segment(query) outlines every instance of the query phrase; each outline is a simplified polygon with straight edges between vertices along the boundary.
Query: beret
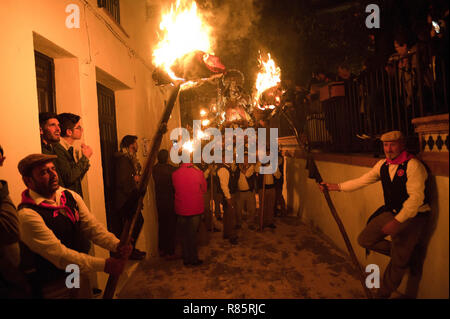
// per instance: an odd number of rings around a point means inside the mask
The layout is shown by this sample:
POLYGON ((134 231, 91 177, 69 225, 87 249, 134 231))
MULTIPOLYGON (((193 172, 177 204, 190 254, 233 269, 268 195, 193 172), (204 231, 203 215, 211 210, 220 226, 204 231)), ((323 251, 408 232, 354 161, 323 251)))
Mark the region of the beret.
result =
POLYGON ((391 131, 384 134, 380 137, 381 141, 385 142, 401 140, 404 139, 404 136, 402 132, 400 131, 391 131))
POLYGON ((57 156, 55 155, 39 154, 30 154, 21 160, 18 164, 18 169, 21 175, 24 176, 29 176, 31 172, 32 169, 38 165, 43 164, 44 164, 57 158, 57 156))

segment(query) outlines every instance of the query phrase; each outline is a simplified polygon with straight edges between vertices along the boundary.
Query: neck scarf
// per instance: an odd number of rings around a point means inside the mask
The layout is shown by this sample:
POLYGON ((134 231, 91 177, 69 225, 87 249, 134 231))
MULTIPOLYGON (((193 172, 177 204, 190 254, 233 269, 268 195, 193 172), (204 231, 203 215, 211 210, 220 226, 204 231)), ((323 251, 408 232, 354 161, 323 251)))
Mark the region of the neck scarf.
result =
POLYGON ((410 154, 406 151, 403 151, 401 154, 394 159, 391 160, 391 159, 386 158, 386 162, 388 166, 389 165, 394 164, 399 165, 411 159, 412 158, 414 158, 414 155, 410 154))
POLYGON ((60 202, 60 206, 55 206, 42 202, 38 205, 36 203, 31 197, 29 194, 29 190, 27 188, 22 194, 22 204, 29 204, 53 210, 53 218, 56 218, 59 214, 60 210, 64 210, 66 212, 66 216, 75 224, 79 219, 79 214, 77 210, 75 210, 75 214, 70 207, 66 205, 67 201, 66 197, 65 192, 61 192, 60 202))

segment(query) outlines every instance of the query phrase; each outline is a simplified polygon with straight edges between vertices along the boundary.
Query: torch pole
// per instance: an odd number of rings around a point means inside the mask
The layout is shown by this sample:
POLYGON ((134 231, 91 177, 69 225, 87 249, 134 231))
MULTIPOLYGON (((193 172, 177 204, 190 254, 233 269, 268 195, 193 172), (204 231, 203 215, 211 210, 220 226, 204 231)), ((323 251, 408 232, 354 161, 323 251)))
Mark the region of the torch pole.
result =
MULTIPOLYGON (((139 196, 137 208, 132 217, 132 218, 126 220, 120 239, 120 245, 129 245, 131 239, 131 235, 138 216, 142 209, 143 205, 143 199, 145 195, 152 171, 162 140, 162 138, 166 130, 166 126, 171 114, 180 89, 180 85, 177 85, 172 92, 166 105, 157 131, 153 140, 151 150, 147 161, 145 167, 139 187, 139 196)), ((114 295, 120 276, 121 275, 110 275, 108 279, 104 294, 102 299, 112 299, 114 295)))
MULTIPOLYGON (((372 299, 373 297, 365 282, 365 273, 362 267, 358 261, 344 226, 331 199, 328 189, 325 186, 323 193, 331 213, 335 220, 343 238, 345 242, 347 249, 354 264, 358 272, 360 281, 362 285, 366 295, 367 299, 372 299)), ((302 141, 298 132, 294 124, 291 119, 286 112, 283 107, 280 107, 282 113, 288 122, 291 127, 294 131, 298 144, 306 151, 307 155, 307 166, 309 170, 310 174, 309 178, 314 178, 318 184, 323 182, 322 178, 317 167, 313 157, 309 149, 309 142, 306 146, 302 141)))
POLYGON ((215 205, 213 198, 213 186, 214 188, 213 180, 214 182, 213 175, 213 169, 211 164, 210 177, 210 204, 210 217, 211 221, 210 230, 212 232, 214 228, 214 203, 215 205))
POLYGON ((263 229, 263 225, 264 219, 263 221, 264 216, 264 212, 265 190, 265 175, 262 175, 262 185, 263 183, 262 190, 261 198, 260 213, 260 230, 262 233, 263 229))

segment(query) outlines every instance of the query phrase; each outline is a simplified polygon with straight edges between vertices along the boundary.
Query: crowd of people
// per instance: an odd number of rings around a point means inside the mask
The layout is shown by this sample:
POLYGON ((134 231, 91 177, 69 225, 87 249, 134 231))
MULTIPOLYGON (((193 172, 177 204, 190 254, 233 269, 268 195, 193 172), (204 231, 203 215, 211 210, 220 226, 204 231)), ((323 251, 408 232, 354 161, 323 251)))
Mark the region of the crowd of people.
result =
MULTIPOLYGON (((39 114, 41 153, 27 155, 17 165, 25 186, 18 207, 11 201, 6 180, 0 182, 1 208, 0 283, 0 293, 1 297, 36 298, 88 298, 102 292, 92 284, 91 274, 98 271, 118 276, 124 269, 126 259, 141 260, 146 257, 146 252, 136 249, 136 243, 144 223, 142 212, 139 213, 131 233, 131 245, 119 244, 125 223, 129 220, 135 206, 131 207, 130 202, 138 192, 142 168, 137 157, 138 147, 138 136, 127 135, 122 138, 119 151, 113 157, 114 169, 114 201, 112 210, 107 212, 107 226, 99 222, 90 211, 83 199, 82 180, 90 168, 90 159, 93 153, 92 148, 80 142, 84 133, 80 116, 70 113, 56 114, 45 112, 39 114), (80 285, 84 289, 69 289, 66 283, 67 265, 77 265, 81 273, 80 285), (91 249, 92 243, 110 251, 110 258, 101 258, 93 255, 91 249)), ((243 164, 201 164, 183 163, 179 165, 170 164, 168 151, 162 148, 158 155, 158 163, 151 169, 155 186, 156 204, 158 216, 159 255, 169 260, 183 258, 185 266, 196 266, 201 264, 197 251, 197 240, 200 223, 204 223, 209 231, 220 232, 219 222, 223 222, 223 238, 233 245, 238 244, 238 234, 242 229, 246 219, 249 232, 265 228, 275 228, 274 214, 280 210, 285 213, 285 204, 281 193, 283 182, 281 165, 274 174, 264 175, 258 174, 261 163, 249 164, 247 153, 243 164), (257 211, 257 193, 264 211, 259 218, 257 211), (182 257, 177 252, 177 244, 181 244, 182 257)), ((4 151, 1 147, 0 166, 5 161, 4 151)))
POLYGON ((282 158, 280 157, 281 163, 274 174, 259 174, 260 163, 252 164, 248 162, 248 153, 244 154, 244 163, 225 163, 225 156, 222 164, 205 164, 181 163, 178 169, 169 163, 169 152, 163 148, 158 155, 158 162, 153 171, 159 227, 159 248, 160 256, 170 260, 178 258, 176 251, 177 237, 180 241, 183 261, 185 266, 197 266, 203 263, 198 257, 197 247, 200 223, 204 223, 206 230, 212 232, 220 232, 219 223, 223 224, 222 237, 232 245, 238 245, 240 231, 257 231, 266 228, 276 229, 274 217, 277 214, 286 214, 286 207, 282 194, 283 177, 282 158), (257 197, 259 201, 259 211, 257 207, 257 197))

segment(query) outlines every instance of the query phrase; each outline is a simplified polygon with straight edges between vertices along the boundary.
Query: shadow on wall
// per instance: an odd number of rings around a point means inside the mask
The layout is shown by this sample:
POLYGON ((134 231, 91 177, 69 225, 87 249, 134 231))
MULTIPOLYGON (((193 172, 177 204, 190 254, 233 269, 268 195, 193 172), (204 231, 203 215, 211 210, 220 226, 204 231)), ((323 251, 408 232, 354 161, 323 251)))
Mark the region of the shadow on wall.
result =
POLYGON ((429 243, 437 227, 437 223, 439 215, 439 208, 437 195, 438 193, 436 180, 435 176, 431 175, 430 170, 426 164, 422 162, 426 168, 429 176, 426 185, 426 193, 430 201, 431 210, 429 218, 413 254, 411 257, 410 266, 410 275, 407 282, 405 294, 410 297, 417 298, 421 279, 423 272, 423 267, 426 256, 429 243))

